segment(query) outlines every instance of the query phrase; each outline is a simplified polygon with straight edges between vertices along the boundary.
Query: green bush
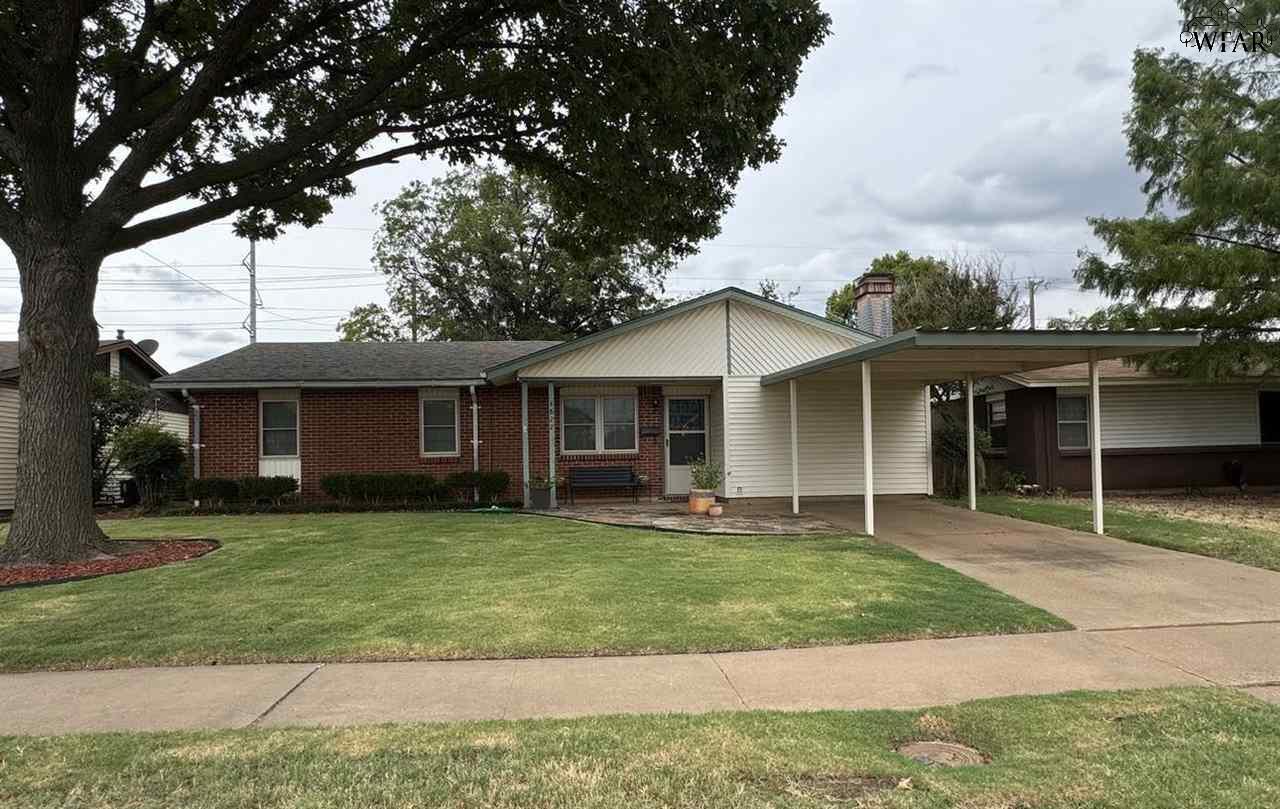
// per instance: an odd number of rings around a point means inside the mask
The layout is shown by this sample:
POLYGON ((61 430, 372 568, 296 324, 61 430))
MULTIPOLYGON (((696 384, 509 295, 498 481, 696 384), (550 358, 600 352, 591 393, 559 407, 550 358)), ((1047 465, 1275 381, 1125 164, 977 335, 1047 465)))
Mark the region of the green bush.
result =
POLYGON ((423 473, 339 473, 323 477, 320 482, 321 489, 329 496, 344 503, 378 504, 387 503, 432 503, 445 498, 448 493, 447 487, 442 484, 432 475, 423 473))
POLYGON ((114 447, 121 467, 128 471, 137 482, 141 501, 148 506, 157 505, 170 497, 173 487, 181 481, 186 454, 183 439, 154 424, 138 424, 123 429, 115 436, 114 447))
POLYGON ((721 466, 716 462, 707 459, 703 456, 699 456, 690 463, 690 471, 692 488, 713 491, 719 488, 723 478, 721 466))
POLYGON ((297 492, 298 486, 297 480, 291 476, 266 476, 265 477, 253 476, 242 477, 237 482, 239 489, 238 499, 252 503, 267 501, 277 505, 285 498, 297 492))
MULTIPOLYGON (((940 427, 934 431, 934 451, 941 461, 943 470, 943 492, 949 496, 959 496, 967 491, 968 441, 966 424, 948 415, 944 415, 940 427)), ((985 466, 980 454, 991 447, 991 439, 989 433, 983 430, 975 430, 975 450, 979 457, 976 460, 977 490, 985 490, 985 466)))
POLYGON ((187 491, 189 499, 193 501, 199 501, 204 505, 215 507, 227 502, 233 502, 240 499, 240 484, 234 479, 213 477, 209 478, 190 479, 187 483, 187 491))
POLYGON ((459 472, 449 475, 445 481, 445 486, 459 499, 469 499, 477 493, 476 503, 487 504, 497 501, 510 484, 510 476, 504 471, 496 470, 488 472, 459 472))

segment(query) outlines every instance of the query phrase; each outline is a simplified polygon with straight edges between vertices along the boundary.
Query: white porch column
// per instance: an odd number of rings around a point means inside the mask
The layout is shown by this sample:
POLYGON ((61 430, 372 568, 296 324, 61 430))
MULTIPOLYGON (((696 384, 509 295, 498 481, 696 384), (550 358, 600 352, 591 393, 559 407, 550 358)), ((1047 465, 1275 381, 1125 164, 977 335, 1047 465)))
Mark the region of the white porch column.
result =
POLYGON ((557 509, 556 464, 556 419, 555 392, 554 383, 549 382, 547 386, 547 394, 548 398, 547 409, 548 439, 548 477, 551 483, 550 496, 550 508, 557 509))
POLYGON ((871 363, 865 360, 861 362, 862 414, 863 438, 862 443, 864 471, 864 532, 869 536, 874 536, 874 501, 872 411, 871 382, 871 363))
POLYGON ((967 472, 969 507, 970 511, 976 511, 976 454, 974 404, 974 380, 972 374, 968 374, 965 381, 966 396, 967 446, 967 472))
POLYGON ((528 386, 527 382, 521 382, 521 419, 522 441, 522 460, 523 504, 526 509, 531 506, 530 477, 529 421, 528 416, 528 386))
POLYGON ((798 433, 797 410, 797 380, 792 378, 789 382, 790 408, 790 439, 791 461, 792 505, 793 514, 799 514, 799 481, 798 458, 798 433))
POLYGON ((1093 515, 1093 526, 1096 534, 1104 534, 1102 462, 1100 388, 1100 377, 1099 366, 1096 355, 1091 354, 1089 364, 1090 390, 1090 411, 1089 415, 1092 491, 1093 515))
POLYGON ((926 493, 929 497, 934 495, 934 479, 932 431, 931 394, 931 385, 924 385, 923 392, 925 435, 926 467, 927 480, 926 485, 926 493))

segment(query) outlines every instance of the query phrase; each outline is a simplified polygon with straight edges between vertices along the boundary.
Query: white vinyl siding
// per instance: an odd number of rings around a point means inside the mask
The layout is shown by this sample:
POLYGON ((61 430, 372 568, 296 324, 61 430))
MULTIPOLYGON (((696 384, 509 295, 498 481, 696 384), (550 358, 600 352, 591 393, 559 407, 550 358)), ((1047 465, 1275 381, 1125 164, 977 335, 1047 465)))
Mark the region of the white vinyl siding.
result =
POLYGON ((753 375, 761 376, 781 370, 867 342, 870 338, 858 340, 853 333, 844 334, 826 330, 762 308, 737 301, 731 301, 729 334, 732 366, 731 373, 736 376, 753 375))
POLYGON ((13 508, 16 488, 17 470, 19 394, 16 387, 0 386, 0 511, 7 511, 13 508))
MULTIPOLYGON (((1142 448, 1257 445, 1260 439, 1258 416, 1258 387, 1249 385, 1158 386, 1154 385, 1113 385, 1101 389, 1101 410, 1102 445, 1104 449, 1138 449, 1142 448)), ((1058 395, 1085 395, 1085 388, 1058 388, 1058 395)))
MULTIPOLYGON (((856 377, 839 379, 805 378, 798 382, 798 441, 801 496, 862 495, 860 388, 856 377)), ((729 445, 730 469, 725 493, 730 497, 778 497, 791 495, 788 385, 760 386, 758 377, 730 377, 725 392, 726 414, 730 422, 729 445)), ((895 383, 876 385, 873 378, 873 410, 875 491, 879 494, 927 493, 927 466, 924 404, 918 385, 895 383)))
POLYGON ((521 369, 520 376, 527 378, 586 379, 597 378, 643 378, 718 377, 724 373, 726 365, 724 302, 718 301, 653 323, 626 331, 618 335, 521 369))

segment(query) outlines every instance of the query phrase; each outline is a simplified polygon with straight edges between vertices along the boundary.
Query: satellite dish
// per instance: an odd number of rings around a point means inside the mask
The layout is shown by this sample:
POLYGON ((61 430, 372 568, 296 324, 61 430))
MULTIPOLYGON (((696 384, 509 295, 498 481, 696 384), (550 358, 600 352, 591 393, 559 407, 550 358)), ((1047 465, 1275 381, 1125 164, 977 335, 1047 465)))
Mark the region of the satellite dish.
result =
POLYGON ((137 345, 142 351, 149 356, 153 355, 159 349, 159 344, 157 340, 151 339, 146 339, 141 341, 137 345))

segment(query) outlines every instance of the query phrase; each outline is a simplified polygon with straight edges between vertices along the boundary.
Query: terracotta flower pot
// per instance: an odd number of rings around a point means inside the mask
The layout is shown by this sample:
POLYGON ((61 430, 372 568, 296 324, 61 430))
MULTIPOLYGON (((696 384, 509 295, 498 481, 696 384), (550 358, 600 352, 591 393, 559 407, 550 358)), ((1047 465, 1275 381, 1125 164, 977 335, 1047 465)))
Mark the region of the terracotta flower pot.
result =
POLYGON ((691 489, 689 495, 689 513, 694 514, 706 514, 715 503, 715 490, 691 489))
POLYGON ((720 517, 723 513, 723 505, 717 504, 710 507, 708 511, 708 515, 713 518, 720 517))

